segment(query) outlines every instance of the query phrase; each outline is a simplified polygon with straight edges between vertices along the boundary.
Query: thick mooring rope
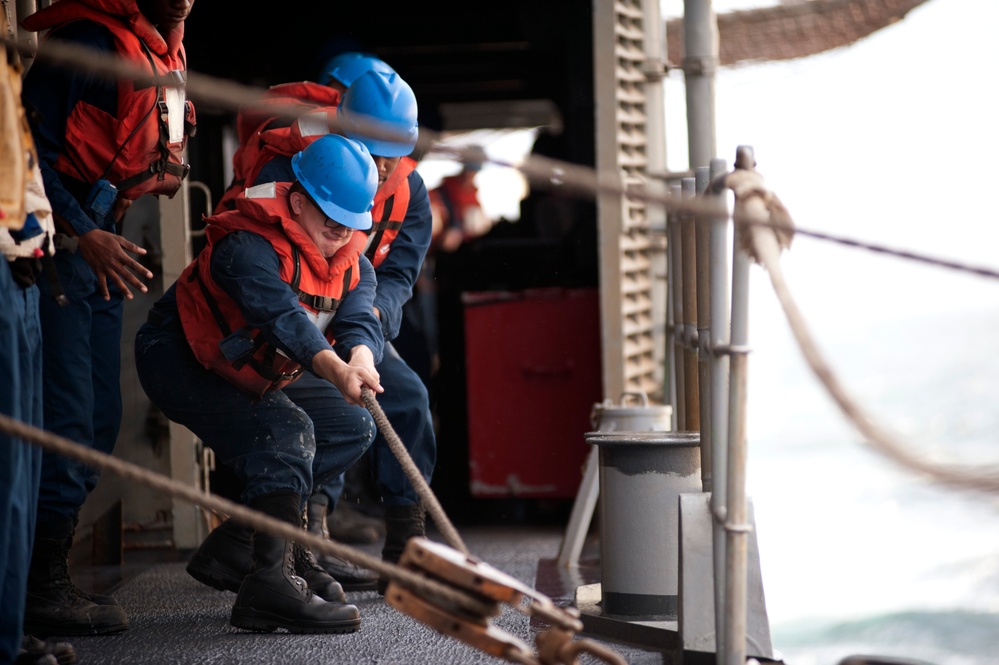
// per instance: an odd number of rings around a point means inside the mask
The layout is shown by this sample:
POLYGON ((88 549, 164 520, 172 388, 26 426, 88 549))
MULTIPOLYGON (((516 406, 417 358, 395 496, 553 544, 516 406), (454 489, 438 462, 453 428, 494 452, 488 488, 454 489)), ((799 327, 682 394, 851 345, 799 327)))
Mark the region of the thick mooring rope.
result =
MULTIPOLYGON (((999 467, 977 467, 932 461, 913 453, 911 445, 906 445, 875 422, 845 388, 819 349, 785 279, 779 262, 780 248, 777 236, 765 215, 751 215, 744 218, 734 215, 734 222, 739 228, 739 235, 746 238, 752 247, 750 253, 765 269, 795 338, 807 364, 843 414, 875 449, 895 463, 939 483, 959 488, 977 490, 995 493, 999 491, 999 467)), ((760 195, 755 191, 751 196, 760 195)))
POLYGON ((423 505, 433 520, 447 544, 467 555, 470 552, 446 514, 434 493, 416 466, 411 457, 369 388, 362 386, 362 398, 366 407, 374 419, 379 430, 385 438, 390 448, 402 467, 407 477, 413 485, 423 505))
POLYGON ((296 542, 317 552, 335 556, 377 573, 387 579, 398 582, 428 597, 436 596, 476 616, 488 616, 495 608, 455 589, 335 541, 328 540, 244 506, 179 482, 126 461, 80 445, 72 441, 14 419, 4 414, 0 414, 0 431, 10 436, 100 469, 139 483, 206 509, 222 513, 241 523, 274 536, 296 542))

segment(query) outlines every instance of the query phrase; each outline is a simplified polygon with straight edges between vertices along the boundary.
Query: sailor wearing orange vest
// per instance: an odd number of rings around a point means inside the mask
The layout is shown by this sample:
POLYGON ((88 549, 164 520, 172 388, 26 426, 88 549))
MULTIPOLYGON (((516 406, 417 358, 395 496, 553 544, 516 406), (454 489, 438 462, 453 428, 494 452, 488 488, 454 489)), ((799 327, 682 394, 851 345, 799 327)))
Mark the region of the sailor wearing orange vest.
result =
MULTIPOLYGON (((366 254, 374 266, 378 282, 374 305, 387 346, 378 370, 388 389, 378 401, 425 479, 429 482, 436 460, 436 443, 429 406, 429 397, 423 382, 388 343, 399 334, 403 305, 409 300, 430 242, 432 224, 427 190, 410 157, 418 136, 416 98, 410 86, 395 72, 369 70, 360 75, 346 92, 337 110, 345 134, 368 147, 378 167, 379 187, 375 196, 366 254), (393 141, 364 137, 359 127, 365 121, 383 123, 403 140, 393 141)), ((385 509, 386 535, 383 558, 395 563, 409 537, 425 535, 424 513, 415 491, 380 433, 370 453, 377 487, 385 509)), ((210 533, 186 567, 191 576, 218 588, 235 589, 248 570, 245 554, 246 538, 234 523, 210 533)), ((308 503, 309 531, 326 536, 326 519, 342 493, 343 477, 327 483, 316 483, 308 503)), ((376 588, 377 576, 334 556, 319 556, 319 563, 348 590, 376 588)), ((335 389, 308 374, 285 390, 297 400, 336 399, 335 389)), ((276 154, 259 170, 255 183, 287 181, 293 177, 289 155, 276 154)), ((316 140, 295 129, 283 136, 307 141, 316 140)))
MULTIPOLYGON (((375 427, 361 400, 362 385, 382 393, 376 365, 385 347, 373 308, 375 277, 369 261, 361 255, 365 236, 354 231, 369 228, 371 201, 377 187, 377 170, 365 146, 337 135, 327 135, 293 158, 294 183, 270 183, 249 189, 233 210, 208 219, 208 246, 155 305, 135 338, 136 368, 144 390, 167 417, 190 428, 244 483, 243 499, 250 507, 300 527, 304 502, 314 484, 339 475, 362 455, 373 439, 375 427), (297 401, 289 392, 301 376, 310 376, 336 393, 337 400, 297 401)), ((356 606, 348 605, 341 586, 317 564, 310 551, 262 532, 249 533, 240 554, 248 559, 231 615, 231 625, 251 630, 338 633, 355 631, 361 622, 356 606)))
POLYGON ((239 196, 247 186, 257 182, 260 169, 276 156, 290 157, 320 136, 329 132, 328 114, 335 114, 343 93, 355 79, 368 71, 395 72, 388 64, 373 56, 356 52, 338 54, 327 63, 321 77, 325 83, 305 81, 272 85, 256 105, 241 108, 237 114, 236 127, 239 144, 233 156, 233 180, 214 209, 216 214, 233 208, 233 200, 239 196), (299 116, 291 121, 292 114, 299 116))
MULTIPOLYGON (((61 0, 23 19, 22 26, 31 31, 49 30, 47 39, 68 42, 121 58, 149 74, 143 79, 108 80, 88 72, 36 60, 25 78, 22 98, 30 117, 45 187, 57 228, 55 261, 66 299, 46 280, 39 281, 44 377, 43 392, 45 429, 108 454, 113 450, 121 422, 120 363, 123 298, 132 298, 131 287, 146 291, 143 280, 153 276, 130 255, 146 251, 118 235, 118 225, 132 200, 145 193, 172 196, 189 170, 182 157, 187 139, 194 131, 194 108, 185 98, 186 59, 181 37, 194 0, 61 0)), ((84 593, 69 580, 67 561, 81 507, 98 482, 99 472, 79 462, 46 452, 43 457, 37 520, 26 605, 26 627, 35 633, 65 635, 114 633, 128 628, 128 618, 113 597, 84 593)))
MULTIPOLYGON (((368 246, 365 253, 374 265, 378 282, 374 304, 386 341, 386 351, 378 369, 387 391, 378 401, 425 479, 430 482, 436 459, 436 443, 426 386, 389 343, 399 335, 403 305, 410 299, 431 239, 432 223, 427 190, 410 156, 418 137, 417 100, 410 86, 396 73, 369 71, 356 78, 344 95, 337 111, 343 134, 367 145, 379 169, 379 189, 374 198, 373 225, 368 232, 368 246), (363 123, 379 123, 402 140, 388 140, 364 135, 363 123)), ((381 433, 370 450, 372 470, 385 513, 386 538, 381 556, 387 561, 397 561, 408 538, 425 535, 425 514, 417 495, 381 433)), ((317 486, 309 502, 310 530, 318 531, 342 492, 343 480, 324 486, 317 486)), ((257 182, 288 179, 287 158, 277 157, 260 170, 257 182)), ((357 575, 340 567, 336 559, 320 556, 320 563, 339 580, 346 574, 357 575)), ((306 390, 311 380, 307 379, 297 389, 306 390)))

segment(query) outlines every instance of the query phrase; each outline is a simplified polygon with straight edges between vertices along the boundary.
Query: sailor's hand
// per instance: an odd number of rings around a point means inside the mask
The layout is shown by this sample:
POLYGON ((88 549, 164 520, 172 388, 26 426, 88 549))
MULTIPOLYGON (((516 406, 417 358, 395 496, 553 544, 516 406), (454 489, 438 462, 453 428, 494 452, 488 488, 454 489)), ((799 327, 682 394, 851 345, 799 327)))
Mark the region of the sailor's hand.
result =
POLYGON ((373 353, 367 346, 357 345, 351 351, 348 366, 356 371, 355 379, 361 381, 357 386, 356 396, 351 396, 360 405, 364 405, 361 393, 361 385, 365 386, 377 393, 385 392, 380 383, 380 376, 375 367, 373 353))
POLYGON ((368 347, 362 344, 352 348, 350 352, 350 356, 349 365, 356 367, 369 369, 376 377, 380 376, 375 368, 373 352, 368 347))
POLYGON ((378 373, 372 369, 358 367, 348 364, 343 377, 343 385, 337 384, 348 403, 363 406, 362 387, 366 387, 378 394, 384 392, 384 388, 380 385, 378 373))
POLYGON ((106 301, 110 299, 108 280, 113 281, 122 292, 125 298, 132 299, 133 295, 128 286, 129 284, 145 293, 147 288, 136 274, 142 275, 147 279, 151 279, 153 274, 127 253, 145 255, 147 250, 118 235, 98 229, 94 229, 80 236, 78 240, 78 250, 97 275, 100 292, 106 301))
POLYGON ((365 386, 377 393, 385 392, 380 383, 379 373, 374 369, 372 352, 362 345, 354 348, 351 352, 351 359, 350 363, 345 362, 330 349, 321 351, 313 357, 313 371, 332 383, 338 388, 348 404, 364 406, 361 390, 365 386))

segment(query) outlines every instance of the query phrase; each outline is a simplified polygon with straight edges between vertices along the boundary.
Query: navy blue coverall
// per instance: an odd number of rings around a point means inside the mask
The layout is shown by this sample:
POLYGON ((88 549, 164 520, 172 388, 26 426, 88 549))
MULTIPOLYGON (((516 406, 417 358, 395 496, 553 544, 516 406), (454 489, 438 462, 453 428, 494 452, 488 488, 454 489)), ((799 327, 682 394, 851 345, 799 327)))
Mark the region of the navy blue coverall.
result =
MULTIPOLYGON (((304 377, 315 377, 310 371, 284 389, 267 392, 260 400, 200 364, 192 352, 179 322, 175 285, 171 286, 152 309, 149 319, 138 331, 135 345, 136 369, 145 392, 167 417, 190 428, 243 481, 243 502, 247 504, 257 497, 291 490, 306 499, 315 484, 321 485, 338 476, 358 460, 371 443, 377 427, 364 407, 347 404, 335 387, 336 399, 327 398, 329 381, 316 378, 318 392, 297 387, 304 377)), ((212 252, 211 273, 216 283, 230 296, 244 314, 283 353, 309 370, 314 354, 331 346, 298 303, 298 294, 280 278, 279 256, 262 236, 237 230, 220 241, 212 252)), ((381 332, 372 310, 375 286, 374 271, 368 259, 360 257, 360 283, 344 296, 331 325, 336 342, 333 350, 347 362, 355 345, 369 346, 377 363, 384 352, 381 332)))
MULTIPOLYGON (((384 357, 376 366, 385 392, 378 396, 378 402, 424 478, 429 484, 436 461, 436 440, 431 417, 427 389, 417 374, 408 366, 391 345, 391 341, 400 333, 403 305, 410 299, 431 239, 432 223, 428 193, 421 176, 414 170, 409 176, 410 202, 399 233, 392 242, 388 253, 375 271, 378 283, 373 305, 379 310, 382 333, 386 342, 384 357)), ((420 502, 415 490, 388 446, 383 435, 379 432, 370 451, 377 488, 384 504, 390 506, 416 505, 420 502)), ((262 168, 254 184, 292 181, 295 177, 288 157, 277 156, 262 168)), ((331 393, 338 393, 336 388, 310 375, 306 375, 292 386, 294 390, 311 390, 322 388, 331 393)), ((329 497, 331 510, 340 497, 344 482, 341 476, 336 482, 314 488, 322 491, 329 497)))

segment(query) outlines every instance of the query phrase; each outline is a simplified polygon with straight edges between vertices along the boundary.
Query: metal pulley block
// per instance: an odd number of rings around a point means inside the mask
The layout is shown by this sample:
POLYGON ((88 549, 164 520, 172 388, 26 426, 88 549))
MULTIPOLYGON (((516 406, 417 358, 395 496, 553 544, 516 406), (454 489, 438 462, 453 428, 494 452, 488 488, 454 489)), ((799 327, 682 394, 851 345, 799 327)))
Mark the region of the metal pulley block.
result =
POLYGON ((525 642, 493 626, 487 618, 470 616, 435 604, 419 596, 413 591, 391 581, 386 589, 385 598, 390 606, 443 634, 451 637, 491 655, 515 662, 527 663, 534 665, 540 663, 532 656, 530 646, 525 642))
POLYGON ((557 608, 552 601, 511 576, 470 555, 466 555, 446 545, 423 538, 410 538, 399 562, 400 566, 467 593, 478 601, 487 611, 481 614, 457 607, 443 599, 422 597, 417 590, 391 580, 384 595, 389 605, 436 630, 492 655, 512 661, 532 665, 574 665, 578 653, 587 652, 616 665, 626 663, 615 652, 589 640, 573 640, 573 634, 583 629, 577 610, 557 608), (537 616, 551 623, 554 627, 539 634, 537 638, 540 656, 535 655, 528 644, 490 624, 490 619, 501 614, 500 603, 505 603, 530 616, 537 616), (526 599, 530 601, 526 608, 522 602, 526 599))

